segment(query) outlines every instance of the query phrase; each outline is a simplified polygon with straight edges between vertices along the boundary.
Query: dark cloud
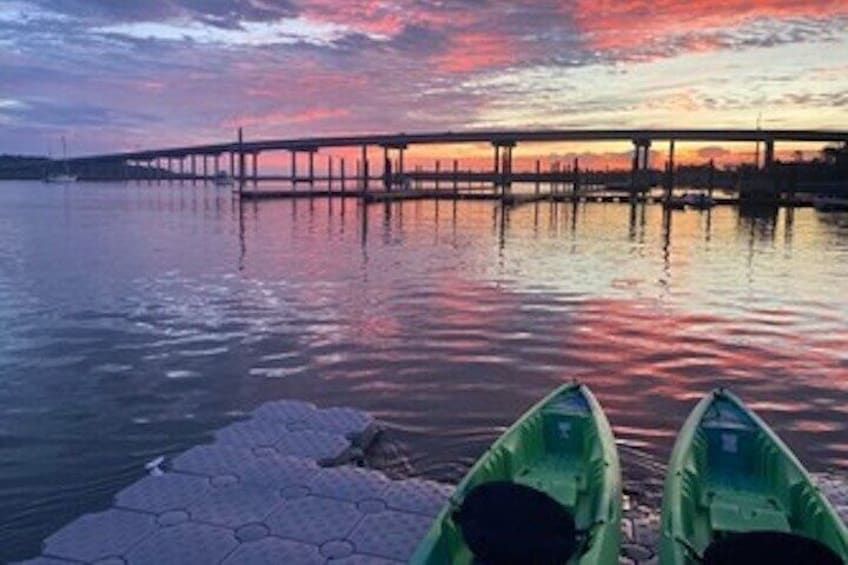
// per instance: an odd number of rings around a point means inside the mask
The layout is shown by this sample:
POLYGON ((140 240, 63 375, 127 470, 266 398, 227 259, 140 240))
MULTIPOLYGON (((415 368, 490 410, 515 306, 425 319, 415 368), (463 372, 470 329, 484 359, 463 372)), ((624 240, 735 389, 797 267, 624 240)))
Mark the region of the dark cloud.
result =
POLYGON ((147 126, 158 121, 156 117, 150 114, 135 111, 131 112, 124 110, 118 111, 113 108, 89 104, 64 103, 50 100, 36 100, 30 99, 5 108, 0 107, 0 116, 8 120, 12 120, 20 124, 28 124, 34 127, 54 129, 79 128, 83 129, 95 126, 99 127, 106 124, 119 128, 142 126, 147 126))
POLYGON ((80 20, 113 23, 138 22, 154 22, 174 18, 185 18, 224 28, 237 28, 243 21, 265 21, 297 15, 297 9, 290 1, 283 0, 157 0, 152 2, 113 0, 30 0, 32 4, 46 11, 64 14, 80 20))

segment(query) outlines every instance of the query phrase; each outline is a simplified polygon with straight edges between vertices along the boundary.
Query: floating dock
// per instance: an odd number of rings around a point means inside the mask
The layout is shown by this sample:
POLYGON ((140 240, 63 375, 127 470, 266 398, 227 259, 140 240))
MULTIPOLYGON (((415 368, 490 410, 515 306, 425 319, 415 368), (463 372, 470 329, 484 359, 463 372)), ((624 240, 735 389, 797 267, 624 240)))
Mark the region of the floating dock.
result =
POLYGON ((43 555, 26 563, 49 565, 70 563, 183 565, 277 563, 306 564, 363 564, 386 565, 407 560, 453 489, 448 485, 416 479, 393 481, 380 472, 354 466, 379 431, 371 416, 349 408, 319 409, 305 402, 279 401, 263 405, 247 420, 238 422, 216 432, 214 443, 193 448, 169 460, 164 470, 145 477, 115 495, 112 508, 77 519, 43 541, 43 555))
MULTIPOLYGON (((391 480, 381 472, 360 467, 366 451, 379 434, 379 425, 369 415, 351 408, 319 409, 305 402, 283 400, 265 404, 253 412, 250 418, 216 431, 214 443, 195 447, 169 460, 115 496, 111 509, 82 516, 44 540, 42 555, 25 563, 36 565, 66 565, 70 563, 185 565, 226 564, 308 564, 388 565, 406 562, 453 490, 453 486, 419 479, 391 480)), ((659 488, 642 493, 636 487, 625 496, 621 564, 656 564, 659 538, 659 488)), ((817 475, 818 483, 848 523, 848 481, 833 475, 817 475)))

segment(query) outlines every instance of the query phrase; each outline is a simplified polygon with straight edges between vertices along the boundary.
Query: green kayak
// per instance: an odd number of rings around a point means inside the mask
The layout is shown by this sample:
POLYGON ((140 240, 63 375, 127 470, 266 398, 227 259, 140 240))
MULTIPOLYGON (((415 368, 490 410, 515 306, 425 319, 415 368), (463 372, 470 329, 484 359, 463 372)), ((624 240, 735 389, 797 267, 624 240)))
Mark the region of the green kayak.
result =
POLYGON ((585 385, 569 384, 559 388, 528 411, 499 438, 474 465, 460 484, 411 559, 412 564, 439 564, 557 563, 604 565, 618 564, 620 544, 621 478, 618 456, 610 426, 599 404, 585 385))
POLYGON ((680 431, 672 453, 666 477, 663 500, 660 563, 667 565, 698 563, 848 563, 848 530, 792 452, 764 422, 731 393, 720 389, 712 393, 698 403, 680 431))

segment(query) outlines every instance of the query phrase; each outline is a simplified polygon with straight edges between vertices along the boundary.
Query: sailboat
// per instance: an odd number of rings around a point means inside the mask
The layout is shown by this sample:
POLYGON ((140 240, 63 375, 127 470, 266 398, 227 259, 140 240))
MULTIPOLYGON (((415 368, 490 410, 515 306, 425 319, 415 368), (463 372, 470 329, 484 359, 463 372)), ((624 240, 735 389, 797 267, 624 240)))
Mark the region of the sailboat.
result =
POLYGON ((71 183, 76 182, 78 177, 75 175, 70 174, 69 161, 68 163, 67 154, 66 139, 62 135, 63 159, 63 172, 58 174, 53 174, 47 173, 44 179, 44 182, 49 183, 71 183))

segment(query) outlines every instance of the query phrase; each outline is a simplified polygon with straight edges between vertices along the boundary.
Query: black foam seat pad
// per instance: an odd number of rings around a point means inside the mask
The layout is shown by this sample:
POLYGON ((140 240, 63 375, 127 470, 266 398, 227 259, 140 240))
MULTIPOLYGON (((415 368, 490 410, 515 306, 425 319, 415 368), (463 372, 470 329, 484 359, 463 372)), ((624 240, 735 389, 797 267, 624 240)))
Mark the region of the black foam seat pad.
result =
POLYGON ((512 565, 516 564, 539 565, 565 564, 575 552, 578 545, 575 522, 571 512, 548 495, 533 488, 505 481, 496 481, 481 484, 471 490, 464 499, 460 507, 452 516, 455 523, 459 526, 466 544, 479 562, 486 565, 512 565))
POLYGON ((724 534, 709 545, 703 556, 703 563, 707 565, 745 565, 749 564, 778 565, 843 565, 843 560, 827 546, 815 540, 801 536, 784 532, 768 531, 746 532, 724 534))

